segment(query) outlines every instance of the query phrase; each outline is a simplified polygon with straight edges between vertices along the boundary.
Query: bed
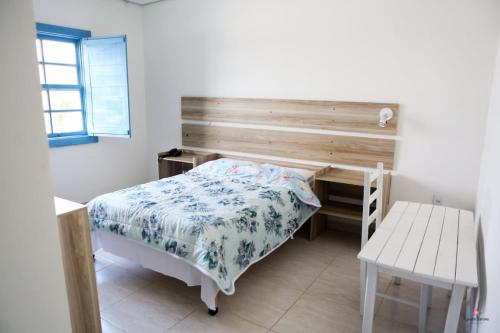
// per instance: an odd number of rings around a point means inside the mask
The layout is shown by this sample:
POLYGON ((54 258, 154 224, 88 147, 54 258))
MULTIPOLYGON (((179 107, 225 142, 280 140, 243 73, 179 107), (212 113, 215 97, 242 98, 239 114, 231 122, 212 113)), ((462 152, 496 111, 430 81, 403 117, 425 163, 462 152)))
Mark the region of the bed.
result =
POLYGON ((147 268, 185 281, 188 286, 201 285, 201 298, 212 315, 217 313, 216 297, 219 291, 229 295, 235 293, 235 282, 249 267, 269 254, 290 238, 320 207, 319 201, 309 186, 307 172, 266 164, 228 159, 220 159, 205 163, 184 174, 140 185, 99 196, 88 203, 89 219, 92 230, 93 250, 103 249, 136 262, 147 268))

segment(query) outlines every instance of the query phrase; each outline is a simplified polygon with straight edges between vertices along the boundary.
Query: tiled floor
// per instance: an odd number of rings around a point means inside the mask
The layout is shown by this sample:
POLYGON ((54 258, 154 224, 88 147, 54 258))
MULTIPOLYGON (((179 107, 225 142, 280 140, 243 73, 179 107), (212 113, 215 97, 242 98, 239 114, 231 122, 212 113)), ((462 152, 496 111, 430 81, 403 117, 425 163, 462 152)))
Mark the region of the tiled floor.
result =
MULTIPOLYGON (((96 256, 96 270, 103 328, 103 332, 170 332, 309 332, 361 332, 361 319, 359 312, 359 263, 355 257, 359 248, 358 237, 347 233, 329 231, 311 242, 299 237, 289 241, 269 256, 249 269, 237 282, 234 296, 219 295, 219 313, 214 317, 210 317, 205 306, 199 298, 200 287, 187 287, 183 282, 155 273, 123 259, 101 251, 96 256)), ((409 306, 379 299, 376 306, 375 332, 417 332, 418 310, 409 306)), ((448 299, 446 291, 434 289, 427 332, 439 332, 443 330, 448 299)), ((394 295, 417 299, 419 286, 404 280, 399 287, 382 275, 380 289, 394 295)))

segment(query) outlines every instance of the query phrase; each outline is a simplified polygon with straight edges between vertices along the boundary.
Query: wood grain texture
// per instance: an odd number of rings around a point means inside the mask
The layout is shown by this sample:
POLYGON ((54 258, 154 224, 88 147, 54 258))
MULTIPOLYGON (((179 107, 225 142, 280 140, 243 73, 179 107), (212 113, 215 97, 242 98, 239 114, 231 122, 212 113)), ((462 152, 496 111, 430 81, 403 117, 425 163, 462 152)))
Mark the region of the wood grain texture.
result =
POLYGON ((78 333, 93 332, 101 332, 101 325, 94 266, 93 262, 89 223, 87 210, 85 206, 63 199, 55 198, 55 203, 59 232, 67 292, 72 328, 72 332, 78 333))
POLYGON ((275 156, 314 161, 369 167, 376 167, 377 162, 383 162, 386 169, 392 169, 393 165, 395 146, 394 140, 356 137, 349 136, 302 133, 270 130, 235 128, 187 124, 182 124, 182 142, 184 146, 196 148, 206 148, 275 156))
POLYGON ((316 174, 327 167, 308 164, 290 162, 271 159, 259 158, 250 157, 242 156, 238 156, 229 154, 217 153, 217 158, 228 158, 238 160, 248 161, 252 161, 258 163, 266 163, 284 167, 293 168, 303 169, 312 171, 316 174))
MULTIPOLYGON (((336 183, 348 184, 352 185, 363 186, 364 171, 352 170, 340 168, 335 168, 331 167, 329 168, 323 169, 321 173, 317 174, 316 179, 318 180, 336 183)), ((385 180, 390 178, 390 174, 385 174, 384 177, 385 183, 390 185, 390 181, 385 180)), ((376 187, 376 183, 372 183, 372 187, 376 187)))
MULTIPOLYGON (((318 236, 326 227, 327 217, 324 215, 318 213, 313 215, 309 222, 309 240, 312 240, 318 236)), ((315 194, 322 203, 326 201, 328 196, 327 188, 327 184, 320 182, 315 182, 314 189, 315 194)))
POLYGON ((218 158, 217 154, 198 151, 186 150, 188 149, 182 149, 182 155, 178 156, 163 156, 164 152, 158 153, 158 160, 171 161, 191 164, 195 167, 208 161, 218 158))
POLYGON ((392 135, 396 135, 399 110, 399 105, 390 103, 375 103, 328 101, 298 100, 266 99, 193 97, 182 97, 182 119, 190 120, 268 125, 327 130, 346 131, 392 135), (378 127, 379 111, 386 106, 394 111, 394 117, 385 128, 378 127))
POLYGON ((385 176, 384 174, 383 189, 383 195, 382 214, 382 218, 385 218, 389 210, 390 197, 390 193, 392 178, 391 174, 386 174, 385 176))

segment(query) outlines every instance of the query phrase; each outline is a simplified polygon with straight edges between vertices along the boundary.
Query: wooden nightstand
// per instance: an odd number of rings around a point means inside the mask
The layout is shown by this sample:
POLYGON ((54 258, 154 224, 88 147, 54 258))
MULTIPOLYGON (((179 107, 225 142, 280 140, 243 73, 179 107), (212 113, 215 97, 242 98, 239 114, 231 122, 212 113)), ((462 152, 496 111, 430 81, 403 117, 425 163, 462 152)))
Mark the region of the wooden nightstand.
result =
MULTIPOLYGON (((325 227, 328 216, 330 216, 336 220, 341 221, 358 222, 361 229, 363 205, 363 185, 364 173, 360 171, 328 167, 317 172, 315 178, 314 191, 320 200, 322 207, 312 218, 310 227, 309 236, 310 240, 314 239, 325 227)), ((389 202, 391 178, 390 174, 384 175, 383 206, 382 216, 385 216, 389 202)))
POLYGON ((188 150, 183 150, 182 155, 177 157, 160 157, 160 155, 164 153, 159 153, 158 162, 159 175, 159 179, 165 178, 177 175, 186 172, 199 165, 208 161, 213 160, 217 158, 217 154, 197 152, 195 152, 188 150))

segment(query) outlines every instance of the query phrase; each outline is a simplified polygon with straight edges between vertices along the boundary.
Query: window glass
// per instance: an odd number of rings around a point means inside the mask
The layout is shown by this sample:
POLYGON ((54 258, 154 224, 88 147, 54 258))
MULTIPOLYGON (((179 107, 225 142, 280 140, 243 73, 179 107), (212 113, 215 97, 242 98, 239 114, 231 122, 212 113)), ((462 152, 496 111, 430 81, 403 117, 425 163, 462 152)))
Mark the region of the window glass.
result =
POLYGON ((46 84, 55 84, 78 85, 78 79, 77 70, 76 66, 52 65, 46 64, 45 66, 46 84))
POLYGON ((50 99, 50 104, 51 110, 81 110, 81 99, 79 90, 56 90, 52 89, 49 91, 50 99))
POLYGON ((66 42, 50 40, 43 40, 43 54, 44 62, 64 64, 76 64, 76 48, 74 42, 66 42))
POLYGON ((82 112, 51 112, 52 120, 53 132, 56 133, 81 132, 84 128, 83 125, 82 112))

